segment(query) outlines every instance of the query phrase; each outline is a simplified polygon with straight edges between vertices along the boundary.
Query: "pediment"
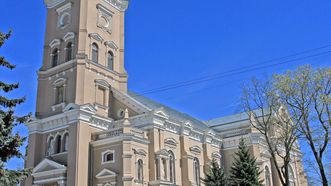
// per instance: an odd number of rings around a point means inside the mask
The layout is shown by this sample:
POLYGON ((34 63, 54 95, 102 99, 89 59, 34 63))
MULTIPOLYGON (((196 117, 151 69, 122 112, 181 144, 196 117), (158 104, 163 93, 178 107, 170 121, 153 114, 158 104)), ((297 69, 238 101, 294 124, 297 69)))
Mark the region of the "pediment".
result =
POLYGON ((81 110, 89 111, 90 112, 95 112, 93 113, 97 112, 97 111, 93 105, 89 104, 84 104, 86 105, 82 105, 81 108, 80 106, 81 110))
POLYGON ((145 150, 141 149, 133 149, 134 153, 134 154, 143 155, 141 156, 146 156, 147 154, 147 152, 145 150))
POLYGON ((66 33, 66 34, 63 38, 63 39, 66 43, 67 41, 74 38, 75 37, 75 33, 73 32, 70 32, 66 33))
POLYGON ((112 41, 107 41, 106 40, 105 45, 115 50, 119 49, 118 48, 118 46, 112 41))
POLYGON ((222 156, 221 155, 219 152, 213 152, 211 156, 213 157, 211 158, 220 159, 221 159, 222 156))
POLYGON ((90 37, 96 40, 97 41, 102 42, 105 40, 97 33, 90 33, 89 36, 90 37))
POLYGON ((166 149, 162 149, 157 152, 155 153, 158 155, 162 156, 166 156, 166 157, 170 155, 168 151, 166 149))
POLYGON ((176 147, 178 143, 174 138, 168 138, 164 140, 165 144, 176 147))
POLYGON ((39 163, 33 170, 33 174, 42 172, 58 170, 66 170, 66 166, 60 164, 54 161, 47 159, 45 159, 39 163))
POLYGON ((53 39, 50 43, 49 45, 52 49, 53 48, 56 46, 60 45, 61 41, 60 40, 56 38, 57 39, 53 39))
POLYGON ((200 147, 196 146, 192 146, 194 147, 190 147, 190 151, 194 154, 201 154, 202 151, 200 147))
POLYGON ((116 173, 112 171, 107 169, 103 169, 103 170, 99 172, 96 176, 97 180, 98 179, 113 178, 116 177, 117 174, 116 173))
POLYGON ((169 116, 164 110, 163 108, 160 109, 155 111, 155 113, 168 118, 169 116))

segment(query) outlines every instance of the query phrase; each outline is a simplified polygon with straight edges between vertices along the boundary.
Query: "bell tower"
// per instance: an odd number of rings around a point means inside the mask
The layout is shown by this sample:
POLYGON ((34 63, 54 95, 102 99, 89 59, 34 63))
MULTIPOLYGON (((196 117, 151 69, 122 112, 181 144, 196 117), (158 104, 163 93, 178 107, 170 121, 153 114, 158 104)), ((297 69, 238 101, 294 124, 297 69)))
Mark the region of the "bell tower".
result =
POLYGON ((43 58, 42 65, 38 72, 38 83, 36 111, 35 117, 27 124, 29 131, 27 155, 24 166, 32 169, 32 174, 21 185, 29 186, 33 185, 88 186, 90 178, 90 152, 89 145, 93 133, 108 129, 103 125, 113 121, 110 116, 111 109, 110 100, 112 90, 127 93, 127 74, 124 67, 124 20, 125 12, 128 6, 128 0, 44 0, 47 11, 47 17, 43 58))
POLYGON ((60 112, 68 103, 72 103, 80 105, 88 103, 107 107, 109 92, 105 86, 106 85, 123 92, 127 92, 127 76, 124 66, 124 15, 128 5, 128 0, 45 0, 45 4, 47 9, 47 17, 43 64, 38 73, 38 92, 36 116, 40 118, 47 117, 60 112))

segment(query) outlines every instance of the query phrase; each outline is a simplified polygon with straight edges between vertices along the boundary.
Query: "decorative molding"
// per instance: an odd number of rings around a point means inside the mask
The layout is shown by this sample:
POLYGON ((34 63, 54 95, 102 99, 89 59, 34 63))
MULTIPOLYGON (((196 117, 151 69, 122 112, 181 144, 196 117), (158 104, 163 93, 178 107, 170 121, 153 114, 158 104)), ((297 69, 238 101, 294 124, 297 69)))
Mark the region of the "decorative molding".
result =
POLYGON ((53 8, 62 3, 66 1, 64 0, 44 0, 44 2, 47 8, 53 8))
POLYGON ((111 47, 109 48, 116 50, 114 51, 118 50, 118 46, 112 41, 107 41, 104 43, 107 47, 111 47))
POLYGON ((98 86, 100 86, 108 90, 110 89, 111 85, 106 81, 102 79, 97 79, 96 81, 95 79, 95 84, 98 86))
POLYGON ((96 178, 99 179, 114 178, 118 175, 114 172, 107 169, 104 169, 96 175, 96 178))
POLYGON ((89 36, 90 38, 94 38, 93 39, 102 43, 104 40, 98 33, 90 33, 89 36))
POLYGON ((146 156, 147 154, 147 152, 145 150, 141 149, 133 149, 134 153, 135 154, 143 156, 146 156))
POLYGON ((196 146, 191 147, 189 148, 191 153, 198 155, 201 154, 202 151, 200 147, 196 146))
POLYGON ((112 16, 114 13, 112 12, 104 6, 100 4, 97 4, 98 15, 97 18, 97 26, 106 32, 111 33, 112 29, 112 16))
POLYGON ((174 138, 168 138, 164 140, 164 143, 167 145, 174 147, 176 147, 178 143, 174 138))
POLYGON ((63 29, 70 25, 71 23, 71 17, 72 19, 71 13, 72 3, 70 2, 56 9, 56 11, 58 15, 57 27, 63 29))
POLYGON ((106 2, 111 5, 115 8, 120 11, 125 11, 128 7, 129 2, 128 1, 130 0, 104 0, 104 2, 106 2))
POLYGON ((60 45, 61 41, 60 40, 56 38, 57 39, 53 39, 50 43, 49 45, 52 49, 53 48, 60 45))
POLYGON ((64 41, 66 42, 70 40, 75 38, 75 33, 73 32, 68 32, 68 34, 67 32, 63 38, 64 41))

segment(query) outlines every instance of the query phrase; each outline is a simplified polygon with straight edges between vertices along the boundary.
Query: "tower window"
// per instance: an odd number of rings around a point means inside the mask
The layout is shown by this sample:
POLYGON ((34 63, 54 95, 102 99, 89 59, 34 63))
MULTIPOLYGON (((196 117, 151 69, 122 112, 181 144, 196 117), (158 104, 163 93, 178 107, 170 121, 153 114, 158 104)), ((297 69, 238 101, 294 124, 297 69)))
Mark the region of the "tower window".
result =
POLYGON ((65 101, 64 98, 65 94, 64 90, 64 86, 63 85, 61 86, 56 87, 56 104, 59 104, 64 102, 65 101))
POLYGON ((108 150, 108 151, 102 153, 102 163, 114 163, 115 161, 115 156, 114 151, 112 151, 108 150))
POLYGON ((54 67, 58 65, 59 59, 59 50, 58 49, 54 49, 51 56, 52 56, 52 67, 54 67))
POLYGON ((67 152, 68 151, 68 147, 69 137, 68 133, 65 133, 63 137, 63 143, 62 141, 63 147, 62 148, 64 152, 67 152))
POLYGON ((59 134, 56 138, 55 144, 56 142, 55 149, 56 147, 55 152, 56 153, 60 153, 61 151, 61 137, 59 134))
POLYGON ((72 44, 73 43, 69 42, 66 47, 66 60, 67 62, 72 60, 73 51, 72 44))
POLYGON ((54 138, 53 137, 50 137, 47 144, 47 153, 48 157, 50 154, 51 156, 54 151, 53 149, 55 148, 53 148, 54 138))
POLYGON ((108 53, 108 59, 107 57, 108 63, 108 68, 109 70, 113 70, 114 68, 114 56, 112 52, 110 50, 108 53))
POLYGON ((93 43, 92 46, 92 62, 97 63, 98 63, 98 59, 99 51, 98 45, 95 43, 93 43))

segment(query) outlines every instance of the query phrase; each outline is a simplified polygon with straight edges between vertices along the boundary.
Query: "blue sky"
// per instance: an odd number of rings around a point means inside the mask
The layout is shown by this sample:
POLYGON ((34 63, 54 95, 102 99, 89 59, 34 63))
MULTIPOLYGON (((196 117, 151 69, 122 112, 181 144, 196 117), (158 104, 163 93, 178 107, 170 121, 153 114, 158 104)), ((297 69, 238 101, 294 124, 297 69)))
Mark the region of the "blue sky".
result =
MULTIPOLYGON (((178 1, 160 0, 131 0, 126 17, 126 34, 125 63, 129 76, 129 88, 136 92, 140 92, 180 82, 244 67, 259 63, 266 65, 286 61, 282 60, 271 62, 269 60, 302 52, 311 49, 331 45, 331 0, 271 0, 267 1, 255 0, 210 0, 206 1, 196 0, 182 0, 178 1)), ((36 73, 42 62, 42 54, 45 25, 45 15, 46 11, 42 0, 37 1, 19 0, 5 0, 1 2, 0 21, 0 31, 6 31, 11 28, 13 32, 11 39, 0 50, 0 55, 6 56, 8 60, 18 65, 14 71, 0 69, 0 79, 10 82, 21 82, 21 88, 9 96, 26 96, 28 101, 17 109, 19 113, 35 112, 37 79, 36 73)), ((293 69, 300 65, 309 64, 316 66, 330 66, 331 53, 299 60, 280 65, 239 74, 195 85, 147 95, 152 98, 182 111, 204 120, 239 112, 238 103, 241 93, 241 85, 248 81, 252 76, 263 76, 283 72, 287 69, 293 69)), ((330 51, 331 47, 325 48, 287 59, 304 58, 309 55, 330 51)), ((9 167, 14 168, 22 166, 22 162, 15 159, 9 163, 9 167)), ((27 134, 26 128, 22 126, 16 129, 23 134, 27 134)))

